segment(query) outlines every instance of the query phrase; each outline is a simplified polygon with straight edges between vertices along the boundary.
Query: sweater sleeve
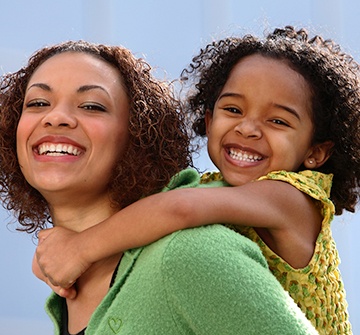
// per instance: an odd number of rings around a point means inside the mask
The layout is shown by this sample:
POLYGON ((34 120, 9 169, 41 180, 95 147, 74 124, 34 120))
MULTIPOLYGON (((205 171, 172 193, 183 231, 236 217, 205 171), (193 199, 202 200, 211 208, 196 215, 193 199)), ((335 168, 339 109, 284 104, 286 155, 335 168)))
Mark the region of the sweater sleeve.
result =
POLYGON ((179 334, 186 334, 191 333, 204 335, 233 334, 262 334, 275 335, 318 334, 303 314, 269 271, 265 260, 257 246, 253 242, 229 229, 219 225, 198 228, 185 230, 175 234, 164 253, 162 265, 163 283, 166 293, 169 308, 179 329, 179 334))

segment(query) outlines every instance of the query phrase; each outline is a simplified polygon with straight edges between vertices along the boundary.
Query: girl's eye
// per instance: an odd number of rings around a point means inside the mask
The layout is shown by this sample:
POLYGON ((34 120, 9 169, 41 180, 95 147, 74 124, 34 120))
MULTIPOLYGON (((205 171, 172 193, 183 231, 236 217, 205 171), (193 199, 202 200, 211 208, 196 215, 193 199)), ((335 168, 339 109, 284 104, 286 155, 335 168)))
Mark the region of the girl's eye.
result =
POLYGON ((241 112, 238 108, 232 107, 228 107, 224 108, 224 110, 229 111, 231 113, 237 114, 241 114, 241 112))
POLYGON ((32 100, 27 103, 26 102, 26 107, 45 107, 50 105, 49 102, 48 102, 44 100, 32 100))
POLYGON ((79 107, 89 111, 102 111, 102 112, 106 111, 106 107, 101 104, 97 103, 86 103, 79 106, 79 107))
POLYGON ((280 119, 274 119, 270 121, 273 123, 279 125, 287 126, 287 127, 289 126, 288 123, 287 123, 284 121, 280 119))

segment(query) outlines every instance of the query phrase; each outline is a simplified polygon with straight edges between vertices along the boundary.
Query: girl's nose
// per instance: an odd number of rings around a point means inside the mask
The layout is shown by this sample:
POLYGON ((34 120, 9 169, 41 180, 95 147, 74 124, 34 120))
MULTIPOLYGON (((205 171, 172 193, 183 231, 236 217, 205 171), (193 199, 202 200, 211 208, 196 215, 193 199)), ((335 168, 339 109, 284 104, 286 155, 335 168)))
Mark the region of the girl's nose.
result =
POLYGON ((262 134, 261 130, 258 124, 259 123, 254 120, 248 120, 242 119, 235 127, 235 131, 239 134, 246 138, 260 138, 262 134))

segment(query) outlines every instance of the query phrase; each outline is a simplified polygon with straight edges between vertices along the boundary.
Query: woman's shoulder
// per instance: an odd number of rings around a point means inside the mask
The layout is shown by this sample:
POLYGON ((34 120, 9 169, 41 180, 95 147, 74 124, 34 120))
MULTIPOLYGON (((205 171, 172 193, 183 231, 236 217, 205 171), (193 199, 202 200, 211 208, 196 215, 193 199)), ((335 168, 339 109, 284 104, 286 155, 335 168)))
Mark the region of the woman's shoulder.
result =
POLYGON ((198 273, 198 279, 202 281, 210 280, 213 275, 220 277, 225 273, 226 269, 233 269, 232 273, 226 274, 230 278, 237 278, 236 272, 241 271, 245 273, 250 273, 259 269, 262 271, 269 272, 267 263, 260 249, 256 243, 227 227, 219 224, 204 226, 177 231, 141 249, 139 257, 147 259, 147 267, 151 262, 151 268, 157 269, 165 276, 171 275, 178 284, 180 278, 184 278, 184 284, 188 285, 186 277, 189 272, 198 273))
POLYGON ((183 188, 209 187, 216 187, 231 186, 225 182, 220 172, 207 172, 200 175, 198 171, 194 169, 189 168, 183 170, 174 176, 166 187, 162 190, 163 192, 176 189, 183 188))
MULTIPOLYGON (((164 271, 176 272, 181 273, 187 269, 195 269, 203 276, 208 275, 212 276, 215 273, 220 276, 224 269, 229 268, 235 269, 250 272, 257 267, 268 270, 267 263, 261 252, 259 247, 252 241, 229 228, 219 224, 216 224, 178 231, 158 241, 155 246, 162 250, 161 265, 164 271)), ((229 276, 236 276, 235 272, 229 276)))
POLYGON ((180 188, 187 188, 196 187, 199 185, 200 181, 200 175, 195 169, 189 168, 181 171, 172 177, 172 178, 166 187, 163 188, 162 192, 164 192, 175 189, 180 188))
MULTIPOLYGON (((205 328, 207 334, 217 334, 221 333, 236 334, 240 328, 245 333, 255 331, 262 333, 275 334, 281 327, 284 334, 308 334, 312 332, 302 332, 309 327, 304 325, 305 319, 300 316, 301 312, 268 269, 267 263, 258 246, 249 239, 222 225, 211 225, 178 231, 146 247, 150 253, 143 254, 147 261, 156 259, 156 263, 152 264, 150 272, 154 272, 154 280, 161 281, 161 286, 165 293, 168 306, 176 318, 178 311, 177 306, 181 306, 181 311, 190 316, 194 325, 203 331, 205 328), (208 321, 215 305, 217 315, 222 322, 214 320, 208 321), (269 317, 277 323, 276 327, 269 326, 269 317), (205 312, 209 307, 212 311, 205 312), (253 325, 256 318, 257 326, 253 325), (272 309, 275 304, 277 308, 272 309)), ((151 275, 147 272, 147 280, 151 280, 151 275)))

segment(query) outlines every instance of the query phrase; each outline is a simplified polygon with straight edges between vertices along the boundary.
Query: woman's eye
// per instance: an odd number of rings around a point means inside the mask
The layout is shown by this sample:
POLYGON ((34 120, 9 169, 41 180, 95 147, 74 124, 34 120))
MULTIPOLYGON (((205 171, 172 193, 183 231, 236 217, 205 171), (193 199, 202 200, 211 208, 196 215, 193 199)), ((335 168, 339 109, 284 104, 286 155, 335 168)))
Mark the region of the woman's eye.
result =
POLYGON ((100 104, 96 103, 87 103, 79 106, 81 108, 86 109, 84 110, 95 111, 106 111, 106 107, 100 104))
POLYGON ((50 105, 49 102, 42 100, 32 100, 27 103, 26 102, 26 107, 45 107, 50 105))

